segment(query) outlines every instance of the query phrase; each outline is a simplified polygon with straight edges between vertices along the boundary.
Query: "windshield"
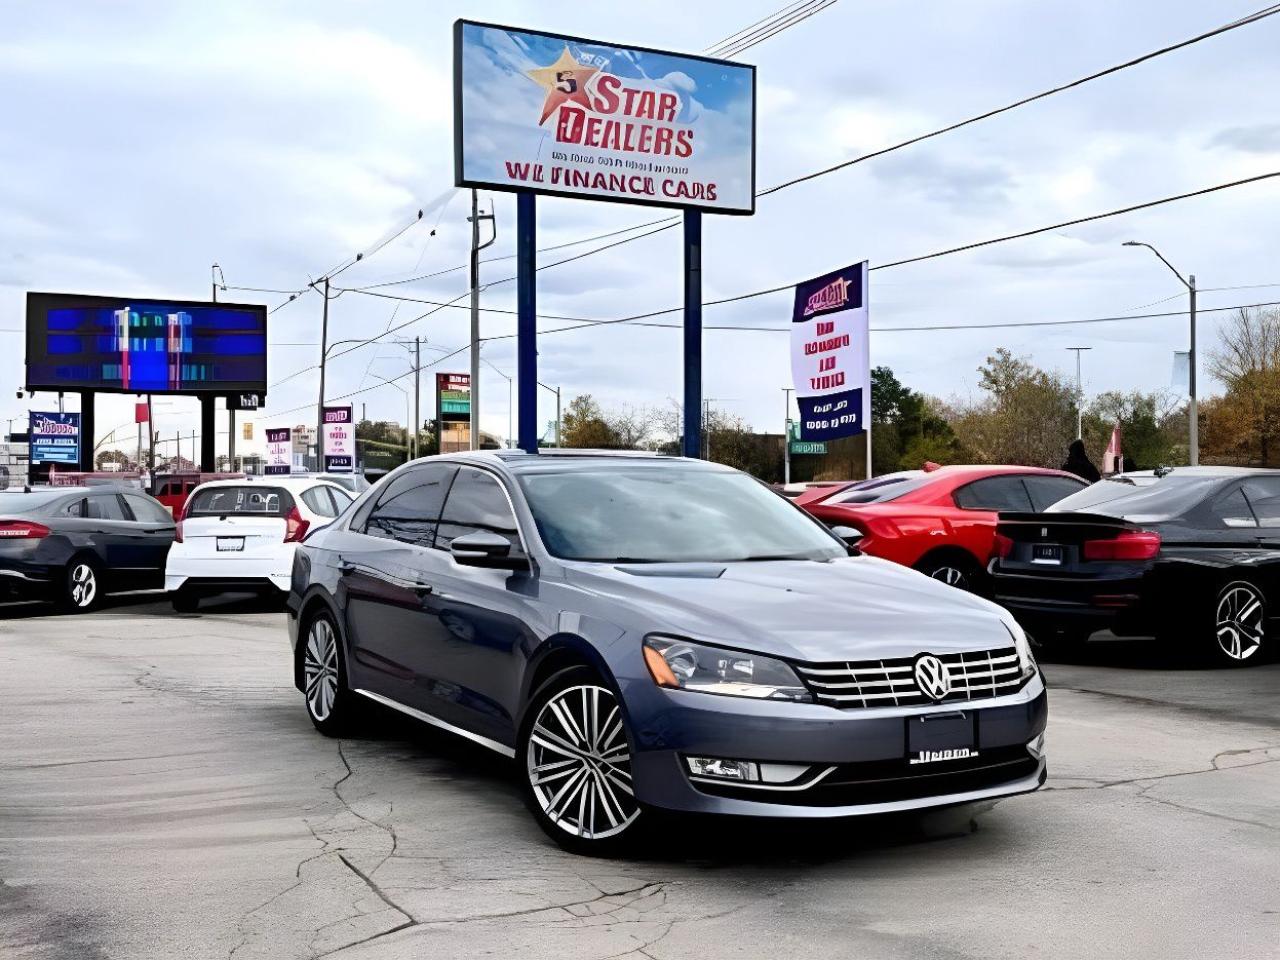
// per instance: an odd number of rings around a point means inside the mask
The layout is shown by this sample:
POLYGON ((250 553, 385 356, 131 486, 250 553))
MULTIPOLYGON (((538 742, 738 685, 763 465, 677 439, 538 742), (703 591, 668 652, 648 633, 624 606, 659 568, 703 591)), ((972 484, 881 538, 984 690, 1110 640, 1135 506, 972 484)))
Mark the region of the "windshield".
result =
POLYGON ((772 559, 823 560, 847 555, 846 549, 809 516, 746 474, 691 469, 657 469, 645 467, 519 475, 519 479, 547 550, 561 559, 604 562, 722 562, 772 559))
POLYGON ((1124 518, 1139 518, 1151 522, 1180 516, 1196 504, 1221 482, 1221 477, 1179 476, 1175 473, 1154 482, 1140 485, 1120 480, 1102 480, 1050 506, 1047 511, 1052 513, 1073 512, 1084 512, 1124 518))

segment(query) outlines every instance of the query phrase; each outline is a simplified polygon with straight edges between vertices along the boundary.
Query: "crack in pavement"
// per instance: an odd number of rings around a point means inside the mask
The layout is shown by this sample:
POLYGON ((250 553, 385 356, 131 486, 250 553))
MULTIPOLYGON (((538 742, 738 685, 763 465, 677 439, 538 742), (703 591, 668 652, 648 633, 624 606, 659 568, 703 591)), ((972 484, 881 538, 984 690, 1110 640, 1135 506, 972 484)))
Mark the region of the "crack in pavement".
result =
POLYGON ((1267 753, 1280 747, 1268 745, 1254 748, 1229 749, 1221 751, 1210 758, 1210 767, 1187 771, 1178 771, 1173 773, 1106 781, 1082 777, 1060 777, 1056 779, 1085 781, 1088 785, 1074 786, 1045 786, 1041 792, 1061 792, 1079 790, 1095 790, 1127 785, 1153 783, 1163 780, 1250 768, 1280 761, 1280 757, 1265 757, 1255 762, 1238 764, 1225 767, 1219 765, 1218 760, 1225 756, 1235 756, 1253 753, 1267 753))
POLYGON ((1277 725, 1275 717, 1261 717, 1246 715, 1199 705, 1164 701, 1149 697, 1054 683, 1051 689, 1068 691, 1108 698, 1146 707, 1187 712, 1223 722, 1241 723, 1275 729, 1277 725))

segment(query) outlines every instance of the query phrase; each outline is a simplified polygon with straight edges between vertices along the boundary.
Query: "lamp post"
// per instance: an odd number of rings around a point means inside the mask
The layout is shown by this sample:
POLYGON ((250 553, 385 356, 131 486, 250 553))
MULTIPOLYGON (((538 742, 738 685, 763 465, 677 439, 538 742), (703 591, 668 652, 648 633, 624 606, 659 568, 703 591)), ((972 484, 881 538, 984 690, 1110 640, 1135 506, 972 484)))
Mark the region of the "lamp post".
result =
POLYGON ((1089 347, 1066 347, 1065 349, 1076 352, 1076 390, 1077 412, 1077 440, 1082 439, 1082 409, 1083 399, 1081 357, 1081 352, 1093 349, 1089 347))
POLYGON ((1197 367, 1196 332, 1196 300, 1197 294, 1194 274, 1185 278, 1154 246, 1144 242, 1126 241, 1122 245, 1133 247, 1146 247, 1187 287, 1189 294, 1189 332, 1190 342, 1188 355, 1189 367, 1189 461, 1192 466, 1198 465, 1199 456, 1198 441, 1197 367))
POLYGON ((784 434, 783 438, 784 454, 784 484, 790 484, 791 461, 790 444, 790 426, 791 394, 794 388, 782 388, 784 393, 784 434))

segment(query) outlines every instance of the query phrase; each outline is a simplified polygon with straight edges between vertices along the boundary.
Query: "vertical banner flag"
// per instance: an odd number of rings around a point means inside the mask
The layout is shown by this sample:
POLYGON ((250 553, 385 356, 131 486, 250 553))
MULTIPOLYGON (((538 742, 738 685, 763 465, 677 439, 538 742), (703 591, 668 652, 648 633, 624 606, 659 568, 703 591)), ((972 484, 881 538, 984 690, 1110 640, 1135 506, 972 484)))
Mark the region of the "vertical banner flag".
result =
POLYGON ((30 462, 78 465, 80 450, 80 413, 41 412, 30 411, 30 462))
POLYGON ((341 473, 353 473, 355 460, 353 408, 350 404, 345 406, 324 406, 323 411, 323 425, 322 446, 323 468, 324 472, 341 473))
POLYGON ((267 447, 267 460, 264 470, 266 474, 274 475, 291 473, 292 467, 292 445, 290 428, 270 428, 265 431, 267 447))
POLYGON ((825 441, 865 433, 870 411, 870 383, 868 306, 868 266, 866 261, 797 285, 791 327, 792 370, 800 414, 800 439, 804 441, 825 441))
POLYGON ((1114 427, 1109 443, 1104 454, 1102 471, 1104 475, 1113 474, 1123 471, 1123 463, 1121 427, 1118 421, 1114 427))

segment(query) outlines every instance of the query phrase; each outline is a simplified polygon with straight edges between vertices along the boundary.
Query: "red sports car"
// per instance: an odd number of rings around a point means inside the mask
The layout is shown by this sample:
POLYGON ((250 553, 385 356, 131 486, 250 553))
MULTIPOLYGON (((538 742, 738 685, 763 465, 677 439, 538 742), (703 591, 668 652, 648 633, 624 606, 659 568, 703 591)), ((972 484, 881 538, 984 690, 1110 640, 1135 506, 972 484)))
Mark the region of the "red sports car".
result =
POLYGON ((856 541, 862 552, 906 565, 949 584, 969 590, 982 590, 1000 511, 1037 512, 1088 485, 1078 477, 1062 471, 1021 466, 948 466, 886 475, 833 488, 817 488, 801 494, 794 502, 830 526, 848 526, 862 535, 856 541))

